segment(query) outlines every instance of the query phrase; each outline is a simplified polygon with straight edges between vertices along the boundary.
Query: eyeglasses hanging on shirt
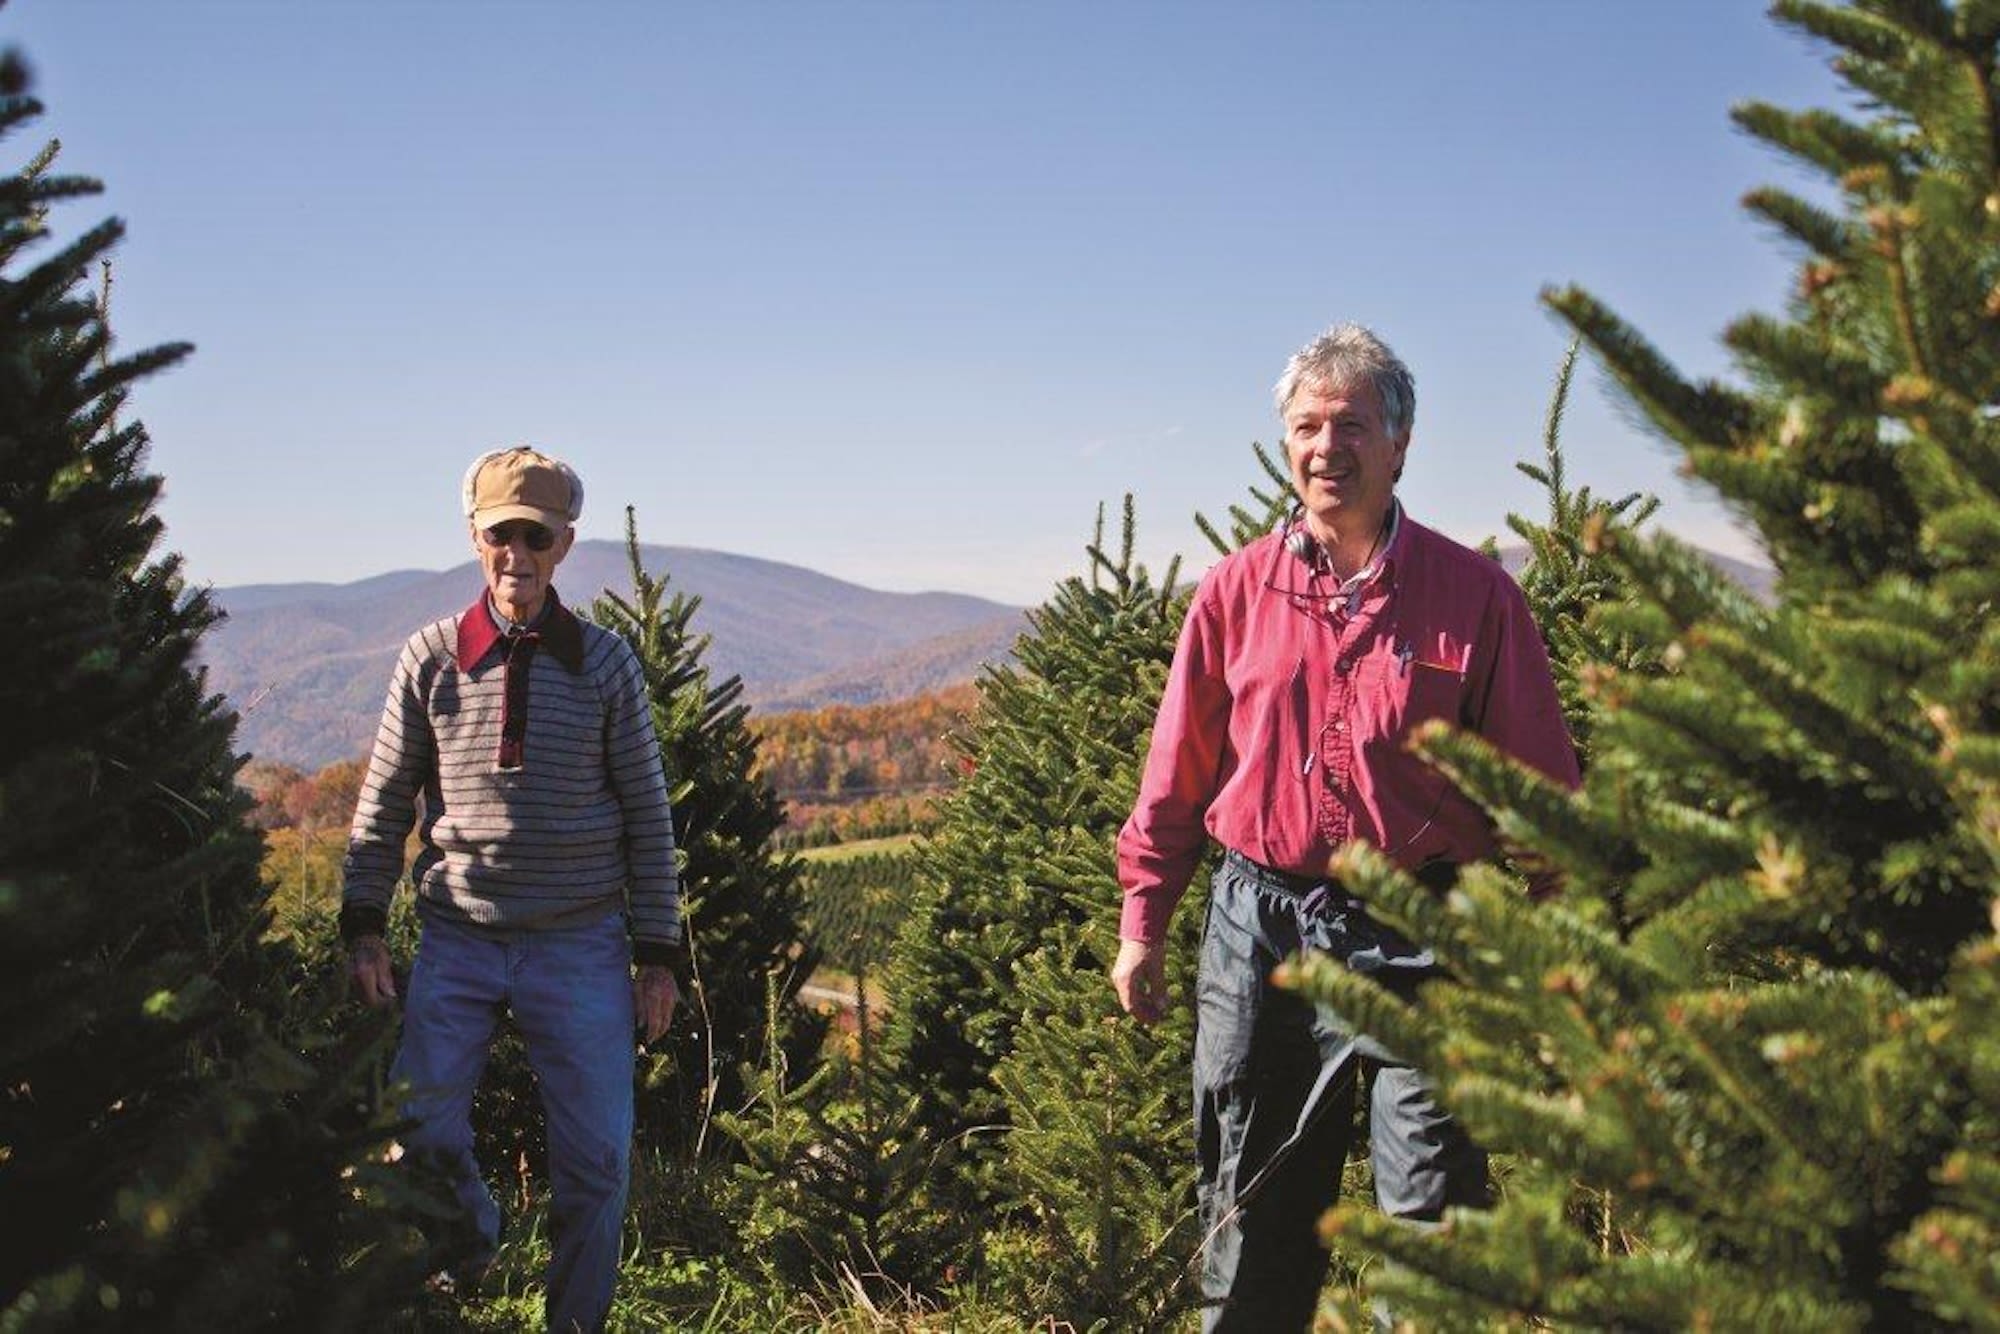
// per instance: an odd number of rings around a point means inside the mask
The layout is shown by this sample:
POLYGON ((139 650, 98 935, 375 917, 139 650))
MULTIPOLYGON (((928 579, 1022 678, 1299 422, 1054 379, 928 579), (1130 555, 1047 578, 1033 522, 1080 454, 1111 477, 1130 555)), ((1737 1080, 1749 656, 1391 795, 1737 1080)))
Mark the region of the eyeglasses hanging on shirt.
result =
POLYGON ((1321 580, 1333 576, 1324 550, 1303 523, 1303 507, 1295 507, 1284 523, 1277 549, 1292 556, 1307 572, 1305 587, 1298 587, 1297 569, 1291 569, 1285 587, 1279 581, 1283 560, 1275 555, 1264 582, 1267 589, 1289 599, 1296 610, 1310 614, 1324 613, 1329 616, 1356 615, 1364 594, 1379 574, 1378 563, 1398 522, 1399 503, 1394 500, 1358 572, 1329 590, 1321 580))

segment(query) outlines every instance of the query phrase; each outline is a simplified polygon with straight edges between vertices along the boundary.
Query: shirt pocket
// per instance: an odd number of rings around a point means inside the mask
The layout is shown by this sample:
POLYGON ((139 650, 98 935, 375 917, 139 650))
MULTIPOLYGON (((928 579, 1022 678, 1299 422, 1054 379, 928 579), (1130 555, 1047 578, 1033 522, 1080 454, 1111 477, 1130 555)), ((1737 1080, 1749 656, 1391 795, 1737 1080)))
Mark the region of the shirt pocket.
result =
POLYGON ((1465 674, 1451 665, 1415 658, 1390 657, 1363 664, 1358 685, 1364 711, 1369 715, 1368 738, 1391 743, 1399 748, 1412 730, 1428 721, 1441 720, 1457 725, 1463 725, 1466 684, 1465 674))
POLYGON ((1465 695, 1465 673, 1452 666, 1415 659, 1407 669, 1409 682, 1404 711, 1404 731, 1408 730, 1424 722, 1440 719, 1462 726, 1465 695))

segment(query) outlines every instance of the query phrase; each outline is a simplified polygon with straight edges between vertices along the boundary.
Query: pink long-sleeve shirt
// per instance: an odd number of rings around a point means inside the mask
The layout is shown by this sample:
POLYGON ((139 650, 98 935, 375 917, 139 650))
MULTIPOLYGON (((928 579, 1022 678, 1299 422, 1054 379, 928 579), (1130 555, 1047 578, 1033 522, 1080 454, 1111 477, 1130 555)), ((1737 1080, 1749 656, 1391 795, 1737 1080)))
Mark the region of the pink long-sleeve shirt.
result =
POLYGON ((1491 827, 1480 809, 1405 747, 1410 730, 1431 718, 1452 721, 1559 782, 1575 787, 1580 777, 1540 636, 1521 591, 1498 563, 1402 516, 1372 577, 1349 595, 1269 534, 1223 560, 1203 578, 1189 608, 1161 702, 1135 809, 1117 839, 1119 874, 1125 893, 1120 936, 1158 942, 1203 850, 1205 834, 1261 865, 1300 875, 1324 876, 1336 851, 1354 839, 1371 843, 1404 867, 1481 859, 1496 850, 1491 827))

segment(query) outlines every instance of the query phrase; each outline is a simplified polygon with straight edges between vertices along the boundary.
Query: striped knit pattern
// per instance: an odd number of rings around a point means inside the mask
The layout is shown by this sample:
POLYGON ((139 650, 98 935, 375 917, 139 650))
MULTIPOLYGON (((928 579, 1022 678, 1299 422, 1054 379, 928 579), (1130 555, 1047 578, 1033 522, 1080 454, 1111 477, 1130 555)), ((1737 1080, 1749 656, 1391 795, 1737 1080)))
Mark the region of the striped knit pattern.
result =
POLYGON ((645 961, 682 940, 673 831, 661 760, 640 665, 626 641, 598 627, 583 623, 583 669, 574 674, 546 650, 532 655, 524 765, 505 772, 497 766, 505 670, 502 650, 491 650, 469 668, 455 660, 460 616, 429 624, 408 640, 395 669, 354 819, 344 870, 344 915, 366 920, 387 912, 422 792, 421 850, 410 871, 421 913, 508 931, 578 926, 627 909, 637 957, 645 961))

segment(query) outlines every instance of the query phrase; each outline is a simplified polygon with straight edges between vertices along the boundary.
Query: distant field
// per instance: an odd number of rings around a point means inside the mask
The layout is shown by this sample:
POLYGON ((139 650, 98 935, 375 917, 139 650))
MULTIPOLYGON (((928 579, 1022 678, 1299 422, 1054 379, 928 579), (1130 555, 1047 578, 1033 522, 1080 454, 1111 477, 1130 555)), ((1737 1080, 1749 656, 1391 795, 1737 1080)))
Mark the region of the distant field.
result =
POLYGON ((917 837, 914 833, 889 837, 848 842, 827 846, 801 850, 799 855, 807 862, 826 862, 846 860, 862 856, 906 851, 915 845, 917 837))

